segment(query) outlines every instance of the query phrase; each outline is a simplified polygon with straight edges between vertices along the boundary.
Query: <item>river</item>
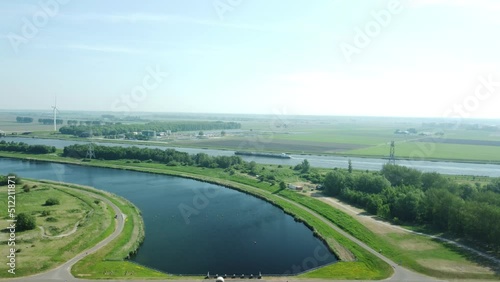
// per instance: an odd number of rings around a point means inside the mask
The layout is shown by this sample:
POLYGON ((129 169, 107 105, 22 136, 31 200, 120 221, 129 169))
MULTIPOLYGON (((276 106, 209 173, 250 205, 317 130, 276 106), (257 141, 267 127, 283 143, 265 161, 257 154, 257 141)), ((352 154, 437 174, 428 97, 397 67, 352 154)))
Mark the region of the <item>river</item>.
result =
MULTIPOLYGON (((274 164, 286 166, 294 166, 307 159, 313 167, 330 168, 338 167, 343 168, 347 168, 349 158, 355 169, 374 171, 380 170, 387 160, 374 158, 344 157, 337 156, 295 155, 291 155, 292 159, 282 159, 261 157, 249 156, 241 156, 246 161, 253 161, 264 164, 274 164)), ((396 163, 402 165, 420 170, 424 172, 435 172, 452 175, 470 175, 481 176, 500 177, 500 165, 492 164, 466 163, 437 161, 403 160, 398 160, 396 163)), ((74 144, 85 144, 89 142, 84 142, 61 140, 30 138, 10 137, 5 137, 4 140, 8 141, 23 142, 30 144, 40 144, 53 146, 60 148, 74 144)), ((202 152, 214 156, 222 155, 225 156, 230 156, 234 155, 234 151, 226 150, 168 147, 143 145, 134 145, 140 147, 160 148, 161 149, 172 148, 176 150, 193 154, 202 152)), ((110 146, 133 146, 133 144, 124 144, 101 142, 93 142, 99 145, 110 146)))

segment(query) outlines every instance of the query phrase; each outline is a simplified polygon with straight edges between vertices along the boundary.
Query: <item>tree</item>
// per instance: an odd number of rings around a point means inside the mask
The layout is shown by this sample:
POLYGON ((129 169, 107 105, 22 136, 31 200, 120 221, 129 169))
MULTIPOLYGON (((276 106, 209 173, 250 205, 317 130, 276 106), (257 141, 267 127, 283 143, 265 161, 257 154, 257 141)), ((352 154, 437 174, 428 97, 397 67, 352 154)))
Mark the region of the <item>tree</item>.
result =
POLYGON ((382 175, 394 186, 409 185, 417 187, 422 187, 421 176, 421 172, 415 169, 410 168, 403 166, 389 164, 385 164, 381 171, 382 175))
POLYGON ((310 165, 307 159, 304 159, 302 163, 301 164, 301 173, 305 173, 309 172, 310 168, 310 165))
POLYGON ((221 131, 221 136, 226 136, 226 131, 222 130, 224 131, 221 131))
POLYGON ((449 182, 445 177, 440 174, 436 172, 424 172, 426 173, 422 173, 421 177, 422 185, 422 189, 425 191, 432 188, 445 188, 449 186, 449 182))
POLYGON ((339 195, 343 189, 347 188, 347 184, 346 177, 345 173, 337 170, 338 171, 332 171, 328 173, 325 177, 324 183, 323 184, 325 191, 326 194, 334 196, 339 195))
POLYGON ((488 185, 487 183, 486 189, 492 191, 496 193, 500 193, 500 178, 494 178, 488 185))
POLYGON ((247 164, 247 169, 248 169, 250 174, 252 175, 256 175, 257 173, 257 165, 255 161, 252 161, 247 164))
POLYGON ((279 184, 279 189, 281 190, 285 190, 286 188, 286 183, 283 181, 282 180, 279 184))
POLYGON ((374 193, 374 194, 382 192, 386 188, 390 186, 389 181, 380 175, 375 175, 367 173, 363 173, 354 178, 354 185, 353 189, 364 192, 369 193, 374 193))
POLYGON ((348 172, 351 173, 352 173, 353 169, 351 159, 349 159, 348 162, 348 172))
POLYGON ((36 220, 34 216, 29 214, 24 213, 20 213, 17 215, 16 230, 20 231, 31 230, 36 228, 36 220))

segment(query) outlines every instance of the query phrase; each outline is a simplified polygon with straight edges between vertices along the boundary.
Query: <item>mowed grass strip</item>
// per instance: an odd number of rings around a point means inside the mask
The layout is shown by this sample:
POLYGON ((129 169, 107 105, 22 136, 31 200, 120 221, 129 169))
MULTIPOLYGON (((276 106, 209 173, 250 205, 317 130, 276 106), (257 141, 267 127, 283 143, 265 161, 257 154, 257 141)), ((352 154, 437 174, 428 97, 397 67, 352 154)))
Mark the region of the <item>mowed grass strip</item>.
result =
MULTIPOLYGON (((107 207, 101 204, 94 203, 95 199, 91 196, 68 188, 61 185, 56 185, 27 180, 24 180, 23 185, 38 186, 25 193, 19 186, 16 190, 16 213, 28 213, 36 216, 37 226, 43 226, 45 230, 51 231, 51 235, 58 235, 71 233, 76 224, 81 223, 75 232, 68 236, 60 238, 43 237, 42 232, 38 227, 31 231, 16 232, 16 242, 15 249, 20 250, 16 255, 16 276, 29 275, 50 269, 66 261, 106 236, 108 227, 111 223, 111 216, 107 211, 107 207), (45 200, 52 197, 60 201, 60 205, 44 206, 45 200), (53 219, 47 221, 48 217, 53 219)), ((0 206, 7 207, 7 186, 1 186, 0 191, 0 206)), ((7 209, 0 209, 1 226, 7 226, 7 209)), ((12 277, 7 271, 7 264, 0 264, 0 277, 12 277)), ((6 240, 9 233, 1 232, 1 245, 7 245, 6 240)))
POLYGON ((432 239, 415 234, 398 232, 396 233, 376 234, 349 215, 319 200, 288 190, 282 190, 279 194, 285 197, 303 205, 320 214, 347 232, 365 243, 376 250, 381 250, 383 254, 395 262, 400 264, 413 270, 430 276, 442 278, 483 279, 499 279, 493 270, 481 266, 476 262, 476 258, 466 251, 432 239))

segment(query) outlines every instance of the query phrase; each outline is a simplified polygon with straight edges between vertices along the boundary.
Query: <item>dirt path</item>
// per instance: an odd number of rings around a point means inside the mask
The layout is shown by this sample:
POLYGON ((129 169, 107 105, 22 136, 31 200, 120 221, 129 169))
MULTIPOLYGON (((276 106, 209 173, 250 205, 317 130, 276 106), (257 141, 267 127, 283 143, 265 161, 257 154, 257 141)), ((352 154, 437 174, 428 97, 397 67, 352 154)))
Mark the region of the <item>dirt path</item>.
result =
POLYGON ((310 195, 332 206, 345 212, 354 217, 370 229, 376 233, 382 234, 389 233, 410 233, 442 241, 459 247, 489 260, 500 266, 500 260, 492 256, 457 242, 439 236, 427 234, 410 230, 387 222, 376 219, 376 217, 372 215, 368 215, 364 210, 354 207, 337 199, 316 194, 310 195))
POLYGON ((80 222, 79 220, 77 223, 76 221, 74 228, 68 232, 63 234, 55 235, 56 236, 47 235, 45 234, 45 230, 43 226, 38 226, 41 230, 41 236, 45 238, 61 238, 69 236, 73 234, 77 231, 78 226, 80 222))

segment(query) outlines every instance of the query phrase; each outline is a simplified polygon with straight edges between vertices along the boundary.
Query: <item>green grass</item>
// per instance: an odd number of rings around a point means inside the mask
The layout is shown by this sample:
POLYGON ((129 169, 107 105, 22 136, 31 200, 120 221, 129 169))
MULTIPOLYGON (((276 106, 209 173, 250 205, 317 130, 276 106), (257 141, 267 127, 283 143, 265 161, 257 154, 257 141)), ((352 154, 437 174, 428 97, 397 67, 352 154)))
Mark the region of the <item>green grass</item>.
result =
MULTIPOLYGON (((50 269, 63 262, 96 243, 97 239, 105 237, 110 232, 106 229, 110 225, 111 217, 106 211, 106 207, 93 204, 93 197, 68 188, 61 185, 56 185, 25 180, 24 183, 39 186, 28 192, 22 192, 21 187, 17 188, 16 199, 16 214, 23 212, 34 214, 36 218, 38 226, 43 226, 47 231, 60 229, 54 235, 58 235, 72 230, 75 224, 80 221, 81 225, 74 234, 66 237, 54 239, 42 238, 40 228, 16 233, 16 249, 22 250, 17 254, 17 263, 16 276, 28 275, 50 269), (61 204, 52 206, 42 206, 48 197, 55 197, 59 199, 61 204), (46 222, 47 217, 54 217, 58 222, 46 222), (50 211, 50 216, 41 216, 41 211, 50 211)), ((0 198, 0 205, 6 208, 6 187, 2 186, 0 198)), ((0 264, 0 277, 10 277, 6 270, 7 264, 0 264)), ((6 209, 1 209, 0 214, 2 226, 6 226, 6 209)), ((7 233, 1 233, 2 246, 5 243, 7 233)))
MULTIPOLYGON (((485 146, 471 145, 453 144, 431 143, 423 142, 408 142, 404 143, 396 143, 396 158, 409 158, 414 160, 431 159, 441 159, 461 161, 474 161, 479 162, 483 161, 499 163, 500 161, 500 150, 494 146, 485 146)), ((389 144, 384 145, 348 151, 344 153, 351 155, 374 156, 388 156, 389 152, 389 144)))
POLYGON ((376 234, 350 216, 342 212, 319 200, 296 193, 288 190, 284 190, 279 193, 285 197, 303 205, 320 214, 334 223, 350 234, 357 238, 376 250, 382 250, 383 254, 395 262, 403 265, 417 272, 436 277, 445 278, 492 279, 498 279, 498 276, 491 273, 474 273, 472 270, 461 273, 457 273, 453 270, 445 271, 427 267, 421 263, 425 260, 433 261, 458 265, 466 269, 472 269, 477 266, 477 258, 466 251, 441 242, 437 242, 430 238, 408 233, 398 233, 376 234), (407 246, 416 246, 414 250, 407 246))

